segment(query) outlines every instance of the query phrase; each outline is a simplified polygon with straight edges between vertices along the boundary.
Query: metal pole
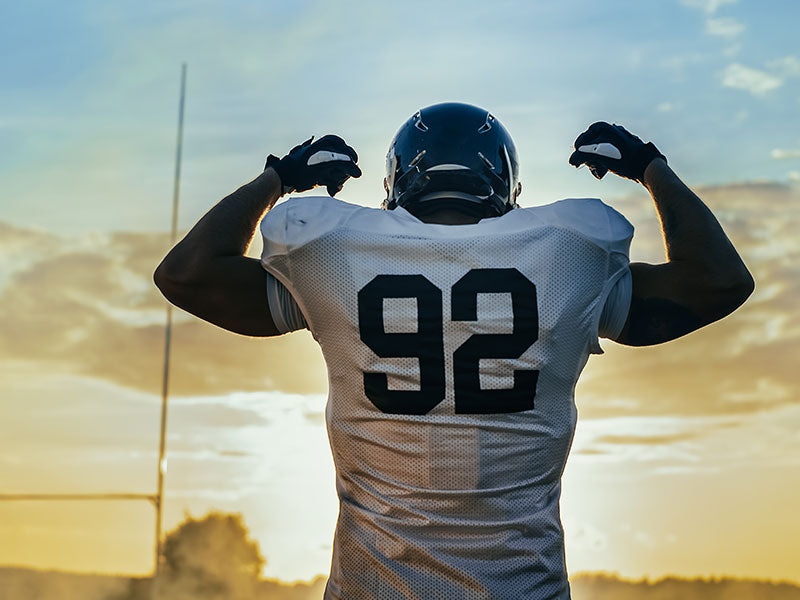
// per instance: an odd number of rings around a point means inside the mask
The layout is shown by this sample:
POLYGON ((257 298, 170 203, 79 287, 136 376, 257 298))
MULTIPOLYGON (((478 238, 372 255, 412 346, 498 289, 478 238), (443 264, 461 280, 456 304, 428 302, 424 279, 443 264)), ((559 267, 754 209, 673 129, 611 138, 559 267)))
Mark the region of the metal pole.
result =
MULTIPOLYGON (((167 302, 162 391, 158 468, 158 476, 156 500, 155 551, 154 584, 158 577, 160 569, 160 560, 162 548, 162 519, 164 499, 164 481, 167 464, 165 455, 166 447, 167 413, 172 323, 172 305, 167 302)), ((181 69, 180 95, 178 123, 176 158, 174 179, 171 233, 171 245, 174 245, 177 232, 177 221, 182 154, 185 93, 187 66, 184 62, 181 69)))
POLYGON ((122 493, 96 493, 92 494, 0 494, 0 501, 68 501, 101 500, 105 501, 114 500, 146 500, 151 502, 155 505, 157 502, 157 497, 152 494, 122 493))

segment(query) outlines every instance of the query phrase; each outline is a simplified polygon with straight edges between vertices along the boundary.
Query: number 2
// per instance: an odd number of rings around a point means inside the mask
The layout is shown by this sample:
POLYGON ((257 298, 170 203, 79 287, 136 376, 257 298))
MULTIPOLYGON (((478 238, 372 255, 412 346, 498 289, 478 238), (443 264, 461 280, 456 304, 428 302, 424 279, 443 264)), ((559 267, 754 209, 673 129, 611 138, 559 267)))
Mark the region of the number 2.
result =
MULTIPOLYGON (((378 409, 385 413, 421 415, 429 412, 443 400, 445 395, 445 374, 442 297, 442 291, 422 275, 378 275, 358 292, 359 327, 361 340, 380 357, 415 357, 419 359, 420 391, 389 390, 387 373, 363 372, 365 394, 378 409), (385 333, 382 302, 388 298, 415 298, 417 303, 417 333, 385 333)), ((451 320, 456 321, 476 321, 478 293, 510 293, 512 302, 513 328, 510 334, 473 334, 453 353, 455 410, 456 414, 483 414, 521 412, 533 408, 539 370, 517 369, 513 372, 513 387, 506 389, 480 389, 480 360, 486 358, 519 358, 538 338, 538 311, 535 285, 515 268, 499 269, 473 269, 451 287, 451 320)))

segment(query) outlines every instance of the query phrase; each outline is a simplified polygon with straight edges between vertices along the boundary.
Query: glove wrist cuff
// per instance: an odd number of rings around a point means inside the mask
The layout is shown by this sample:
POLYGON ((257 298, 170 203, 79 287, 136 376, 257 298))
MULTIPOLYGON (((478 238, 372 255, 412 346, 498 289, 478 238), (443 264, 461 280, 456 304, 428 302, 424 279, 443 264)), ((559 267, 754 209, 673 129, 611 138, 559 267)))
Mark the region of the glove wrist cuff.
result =
POLYGON ((267 158, 265 166, 265 170, 268 168, 272 168, 277 174, 281 182, 282 195, 289 193, 294 192, 296 188, 286 183, 287 175, 285 166, 277 156, 270 154, 267 158))
POLYGON ((648 165, 656 158, 660 158, 667 162, 666 158, 651 141, 641 147, 637 153, 637 176, 635 177, 636 181, 644 184, 644 173, 648 165))

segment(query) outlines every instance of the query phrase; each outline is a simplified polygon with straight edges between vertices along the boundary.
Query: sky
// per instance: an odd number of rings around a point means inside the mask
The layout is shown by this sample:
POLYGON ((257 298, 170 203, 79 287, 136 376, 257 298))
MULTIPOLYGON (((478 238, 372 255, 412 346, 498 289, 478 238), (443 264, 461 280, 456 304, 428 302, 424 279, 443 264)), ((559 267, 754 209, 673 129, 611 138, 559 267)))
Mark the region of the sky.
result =
MULTIPOLYGON (((698 332, 658 347, 632 350, 604 341, 605 355, 591 358, 576 391, 579 421, 561 496, 569 571, 607 571, 630 577, 734 575, 800 581, 800 432, 800 391, 797 361, 800 338, 800 48, 796 35, 800 6, 792 1, 721 0, 422 2, 48 2, 35 0, 5 5, 0 13, 0 450, 0 493, 153 492, 155 480, 165 304, 152 283, 152 271, 169 247, 180 65, 189 64, 179 225, 183 233, 219 199, 259 174, 268 153, 281 155, 310 135, 341 134, 358 152, 364 177, 348 182, 339 198, 362 205, 379 206, 386 149, 397 128, 419 108, 439 101, 465 101, 489 108, 511 132, 520 153, 523 207, 570 197, 602 197, 636 225, 631 258, 652 262, 664 260, 658 224, 647 192, 632 182, 607 176, 602 182, 566 164, 574 138, 596 119, 619 123, 659 147, 675 170, 713 210, 756 278, 756 292, 740 311, 698 332)), ((267 558, 265 576, 307 580, 328 570, 337 506, 323 415, 327 380, 321 354, 306 332, 261 341, 230 334, 177 311, 174 331, 165 522, 172 529, 186 515, 217 509, 241 513, 267 558)), ((153 510, 146 502, 56 503, 1 502, 0 507, 0 564, 121 573, 147 573, 152 566, 153 510)))

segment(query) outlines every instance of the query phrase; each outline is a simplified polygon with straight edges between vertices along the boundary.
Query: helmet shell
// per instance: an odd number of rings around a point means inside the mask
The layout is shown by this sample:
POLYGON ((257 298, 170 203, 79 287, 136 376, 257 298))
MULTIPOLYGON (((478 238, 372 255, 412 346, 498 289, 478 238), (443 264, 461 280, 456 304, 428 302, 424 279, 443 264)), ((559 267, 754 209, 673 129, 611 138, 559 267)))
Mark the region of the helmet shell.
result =
POLYGON ((401 206, 418 216, 446 208, 453 208, 482 217, 501 215, 517 207, 516 200, 519 191, 517 151, 510 135, 503 125, 487 110, 465 103, 440 103, 420 110, 409 118, 398 131, 391 143, 387 154, 386 179, 387 197, 381 207, 390 209, 401 206))

